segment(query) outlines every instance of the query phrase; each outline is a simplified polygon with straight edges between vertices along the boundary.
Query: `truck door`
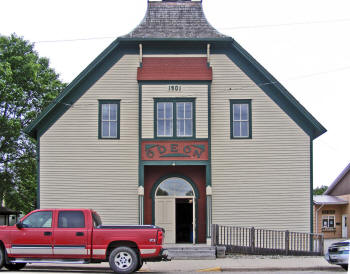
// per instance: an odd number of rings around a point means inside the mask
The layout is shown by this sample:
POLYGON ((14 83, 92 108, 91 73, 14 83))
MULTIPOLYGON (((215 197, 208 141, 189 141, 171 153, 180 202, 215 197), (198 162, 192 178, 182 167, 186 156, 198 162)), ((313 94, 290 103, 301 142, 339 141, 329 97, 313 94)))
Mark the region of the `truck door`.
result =
POLYGON ((32 258, 37 257, 44 258, 49 258, 53 256, 52 245, 53 230, 52 223, 53 211, 35 211, 26 217, 22 222, 22 228, 19 228, 11 232, 11 245, 10 252, 13 257, 21 257, 32 258))
POLYGON ((69 258, 80 259, 89 258, 89 250, 87 246, 88 242, 88 235, 87 224, 85 221, 85 216, 83 211, 75 210, 59 210, 58 212, 57 227, 54 228, 53 245, 53 252, 55 258, 69 258))

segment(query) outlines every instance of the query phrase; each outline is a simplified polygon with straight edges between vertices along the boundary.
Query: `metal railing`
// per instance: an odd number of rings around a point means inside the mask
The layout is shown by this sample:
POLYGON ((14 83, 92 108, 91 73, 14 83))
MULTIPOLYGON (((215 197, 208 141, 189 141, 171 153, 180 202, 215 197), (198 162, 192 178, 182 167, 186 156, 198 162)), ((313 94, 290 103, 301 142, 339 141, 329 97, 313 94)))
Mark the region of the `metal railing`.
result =
POLYGON ((255 254, 266 255, 282 255, 305 256, 323 256, 323 244, 324 240, 322 234, 305 233, 285 231, 261 229, 232 226, 225 226, 214 224, 212 226, 212 246, 226 246, 226 252, 229 253, 255 254))

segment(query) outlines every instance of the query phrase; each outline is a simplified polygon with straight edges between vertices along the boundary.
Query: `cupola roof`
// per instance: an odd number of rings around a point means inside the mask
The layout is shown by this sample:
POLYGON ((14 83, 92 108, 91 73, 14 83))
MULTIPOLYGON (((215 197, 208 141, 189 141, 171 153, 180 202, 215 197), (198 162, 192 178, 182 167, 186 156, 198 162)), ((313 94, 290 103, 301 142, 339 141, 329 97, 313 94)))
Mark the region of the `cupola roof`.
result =
POLYGON ((192 38, 203 39, 208 38, 212 39, 225 38, 230 38, 227 36, 222 34, 210 25, 204 14, 202 6, 202 1, 180 0, 174 0, 152 1, 148 0, 148 5, 145 17, 139 25, 132 31, 122 38, 192 38))

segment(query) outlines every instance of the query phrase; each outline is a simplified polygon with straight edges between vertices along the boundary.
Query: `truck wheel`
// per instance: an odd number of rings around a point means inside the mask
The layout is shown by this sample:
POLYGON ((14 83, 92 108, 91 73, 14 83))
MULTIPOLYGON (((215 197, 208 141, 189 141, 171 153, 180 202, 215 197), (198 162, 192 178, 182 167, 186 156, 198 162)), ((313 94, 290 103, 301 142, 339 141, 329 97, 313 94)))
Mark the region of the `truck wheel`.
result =
POLYGON ((342 268, 347 271, 348 269, 348 265, 344 265, 346 264, 340 266, 342 267, 342 268))
POLYGON ((114 249, 111 253, 109 257, 109 262, 111 269, 117 273, 130 273, 134 272, 139 264, 139 260, 138 256, 134 250, 132 248, 128 247, 119 247, 114 249))
POLYGON ((0 246, 0 270, 3 266, 4 262, 4 251, 1 245, 0 246))
POLYGON ((4 264, 5 268, 6 268, 10 271, 16 271, 21 269, 25 267, 26 265, 26 263, 11 263, 7 264, 4 264))
POLYGON ((139 263, 136 269, 135 268, 135 272, 140 270, 141 269, 143 265, 143 262, 140 258, 139 263))

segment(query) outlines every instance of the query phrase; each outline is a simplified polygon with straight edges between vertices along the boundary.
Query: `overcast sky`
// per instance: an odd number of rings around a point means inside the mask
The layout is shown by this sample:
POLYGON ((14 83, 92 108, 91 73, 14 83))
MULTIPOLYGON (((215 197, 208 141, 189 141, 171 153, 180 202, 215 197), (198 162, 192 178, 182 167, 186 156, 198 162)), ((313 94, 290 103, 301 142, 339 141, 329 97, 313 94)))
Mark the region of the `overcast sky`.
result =
MULTIPOLYGON (((231 36, 287 88, 303 106, 305 106, 329 131, 314 141, 314 186, 330 185, 350 161, 350 25, 350 0, 203 0, 204 11, 209 22, 222 33, 231 36)), ((51 65, 60 75, 63 81, 70 82, 103 50, 116 38, 129 32, 143 19, 148 0, 0 0, 1 11, 0 22, 0 34, 7 35, 15 33, 34 43, 39 54, 50 59, 51 65)))

